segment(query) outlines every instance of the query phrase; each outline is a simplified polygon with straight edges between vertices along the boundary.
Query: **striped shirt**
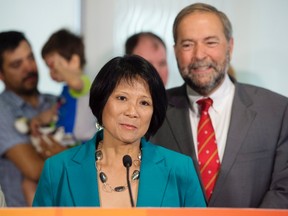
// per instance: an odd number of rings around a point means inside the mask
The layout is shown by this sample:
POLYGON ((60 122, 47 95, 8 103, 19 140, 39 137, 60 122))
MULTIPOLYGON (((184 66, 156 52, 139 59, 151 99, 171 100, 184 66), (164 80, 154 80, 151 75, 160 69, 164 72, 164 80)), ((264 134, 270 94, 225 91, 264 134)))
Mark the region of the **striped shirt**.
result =
POLYGON ((0 183, 2 190, 5 195, 7 206, 25 206, 27 205, 24 198, 21 185, 23 177, 21 173, 15 165, 5 157, 5 153, 11 148, 18 144, 30 144, 30 139, 29 135, 22 134, 18 132, 14 126, 14 124, 17 118, 22 117, 31 118, 37 115, 41 112, 49 108, 56 101, 56 97, 52 96, 53 95, 41 94, 39 96, 39 104, 36 108, 27 103, 21 98, 14 93, 5 89, 0 95, 0 183))

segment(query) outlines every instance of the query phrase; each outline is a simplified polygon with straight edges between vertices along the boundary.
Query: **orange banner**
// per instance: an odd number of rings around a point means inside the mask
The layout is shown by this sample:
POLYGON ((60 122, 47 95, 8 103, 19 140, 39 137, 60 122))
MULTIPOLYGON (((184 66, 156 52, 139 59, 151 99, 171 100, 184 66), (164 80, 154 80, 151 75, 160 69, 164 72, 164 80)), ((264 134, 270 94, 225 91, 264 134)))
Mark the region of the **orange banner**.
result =
POLYGON ((76 208, 0 208, 0 216, 23 216, 21 215, 30 216, 96 216, 94 215, 101 216, 288 216, 288 210, 257 209, 240 209, 218 208, 192 208, 147 208, 113 209, 91 208, 84 208, 78 207, 76 208))

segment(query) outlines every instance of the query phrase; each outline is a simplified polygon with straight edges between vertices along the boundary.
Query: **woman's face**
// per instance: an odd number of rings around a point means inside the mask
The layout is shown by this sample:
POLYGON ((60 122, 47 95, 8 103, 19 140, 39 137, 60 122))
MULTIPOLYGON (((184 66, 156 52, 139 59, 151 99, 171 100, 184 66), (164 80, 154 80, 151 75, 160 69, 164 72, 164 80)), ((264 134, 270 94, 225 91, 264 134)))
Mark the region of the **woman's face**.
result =
POLYGON ((103 110, 102 120, 104 128, 105 138, 111 141, 119 141, 123 143, 131 144, 139 142, 140 144, 140 139, 145 135, 149 127, 151 120, 153 112, 153 103, 152 99, 147 83, 143 79, 139 78, 140 79, 135 79, 131 82, 127 82, 126 80, 122 80, 115 88, 111 95, 110 95, 106 104, 103 110))

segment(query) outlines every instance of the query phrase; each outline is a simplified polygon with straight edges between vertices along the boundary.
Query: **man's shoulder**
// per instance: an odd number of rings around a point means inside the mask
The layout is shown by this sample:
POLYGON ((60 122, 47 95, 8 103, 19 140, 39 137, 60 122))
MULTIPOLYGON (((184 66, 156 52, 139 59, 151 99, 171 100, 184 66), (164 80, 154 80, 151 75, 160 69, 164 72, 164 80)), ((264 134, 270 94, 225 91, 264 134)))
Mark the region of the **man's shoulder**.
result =
POLYGON ((1 113, 5 112, 9 111, 8 112, 12 111, 13 108, 18 107, 20 106, 22 102, 20 98, 19 98, 14 94, 10 92, 6 91, 5 91, 0 94, 0 111, 1 113))
POLYGON ((252 99, 265 100, 266 102, 273 101, 279 101, 288 102, 288 98, 285 96, 273 91, 266 88, 261 87, 249 84, 239 83, 238 83, 234 86, 236 86, 236 93, 241 96, 246 96, 254 98, 252 99))
POLYGON ((51 161, 49 162, 57 166, 62 163, 65 164, 67 165, 65 166, 70 166, 70 165, 75 163, 75 161, 79 163, 80 162, 84 160, 88 160, 88 158, 90 159, 94 154, 95 153, 91 153, 95 151, 94 142, 95 144, 95 139, 94 137, 92 138, 86 142, 76 146, 72 147, 57 154, 48 159, 51 161))
POLYGON ((185 85, 180 85, 182 86, 179 86, 167 89, 166 91, 168 96, 169 96, 185 95, 186 94, 186 90, 185 85))
POLYGON ((0 97, 0 101, 2 104, 4 100, 4 102, 7 101, 9 99, 16 97, 17 97, 14 93, 10 91, 4 90, 5 91, 1 92, 0 97))
MULTIPOLYGON (((23 99, 15 94, 15 93, 11 91, 5 90, 0 95, 0 105, 4 105, 2 106, 0 106, 0 108, 5 107, 18 107, 25 103, 23 99)), ((42 101, 50 103, 54 103, 57 99, 58 97, 54 95, 47 93, 39 93, 39 97, 42 98, 42 101)))
POLYGON ((186 85, 184 83, 184 85, 168 89, 166 91, 167 96, 168 100, 168 107, 173 106, 171 107, 178 108, 189 108, 189 102, 186 89, 186 85))

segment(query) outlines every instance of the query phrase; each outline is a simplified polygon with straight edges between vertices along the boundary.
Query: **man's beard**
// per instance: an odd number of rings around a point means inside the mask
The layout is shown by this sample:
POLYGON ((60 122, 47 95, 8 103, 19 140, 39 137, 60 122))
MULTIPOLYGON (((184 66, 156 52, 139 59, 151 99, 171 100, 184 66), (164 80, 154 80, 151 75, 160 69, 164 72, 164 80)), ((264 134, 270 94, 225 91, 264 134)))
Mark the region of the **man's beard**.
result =
POLYGON ((195 91, 201 95, 208 95, 217 87, 221 84, 225 77, 225 75, 228 70, 230 59, 230 55, 229 50, 227 50, 226 57, 223 63, 217 65, 217 63, 212 61, 202 60, 195 61, 194 63, 189 65, 185 68, 180 68, 178 63, 178 67, 181 72, 182 77, 187 85, 195 91), (198 81, 198 76, 201 76, 201 74, 193 74, 192 71, 193 70, 199 67, 206 67, 204 66, 213 68, 215 73, 208 75, 210 76, 210 80, 209 82, 204 84, 198 81))
POLYGON ((17 90, 17 92, 19 95, 28 96, 34 95, 39 93, 38 90, 37 86, 38 82, 38 73, 37 71, 33 71, 29 73, 28 73, 26 77, 24 79, 23 77, 22 84, 24 84, 20 86, 17 90), (31 87, 32 88, 29 88, 25 87, 25 83, 27 79, 31 79, 29 78, 36 78, 37 80, 36 85, 31 87))
POLYGON ((20 92, 18 92, 20 95, 27 96, 37 95, 39 92, 37 88, 37 85, 35 88, 31 89, 23 89, 18 91, 20 92))

